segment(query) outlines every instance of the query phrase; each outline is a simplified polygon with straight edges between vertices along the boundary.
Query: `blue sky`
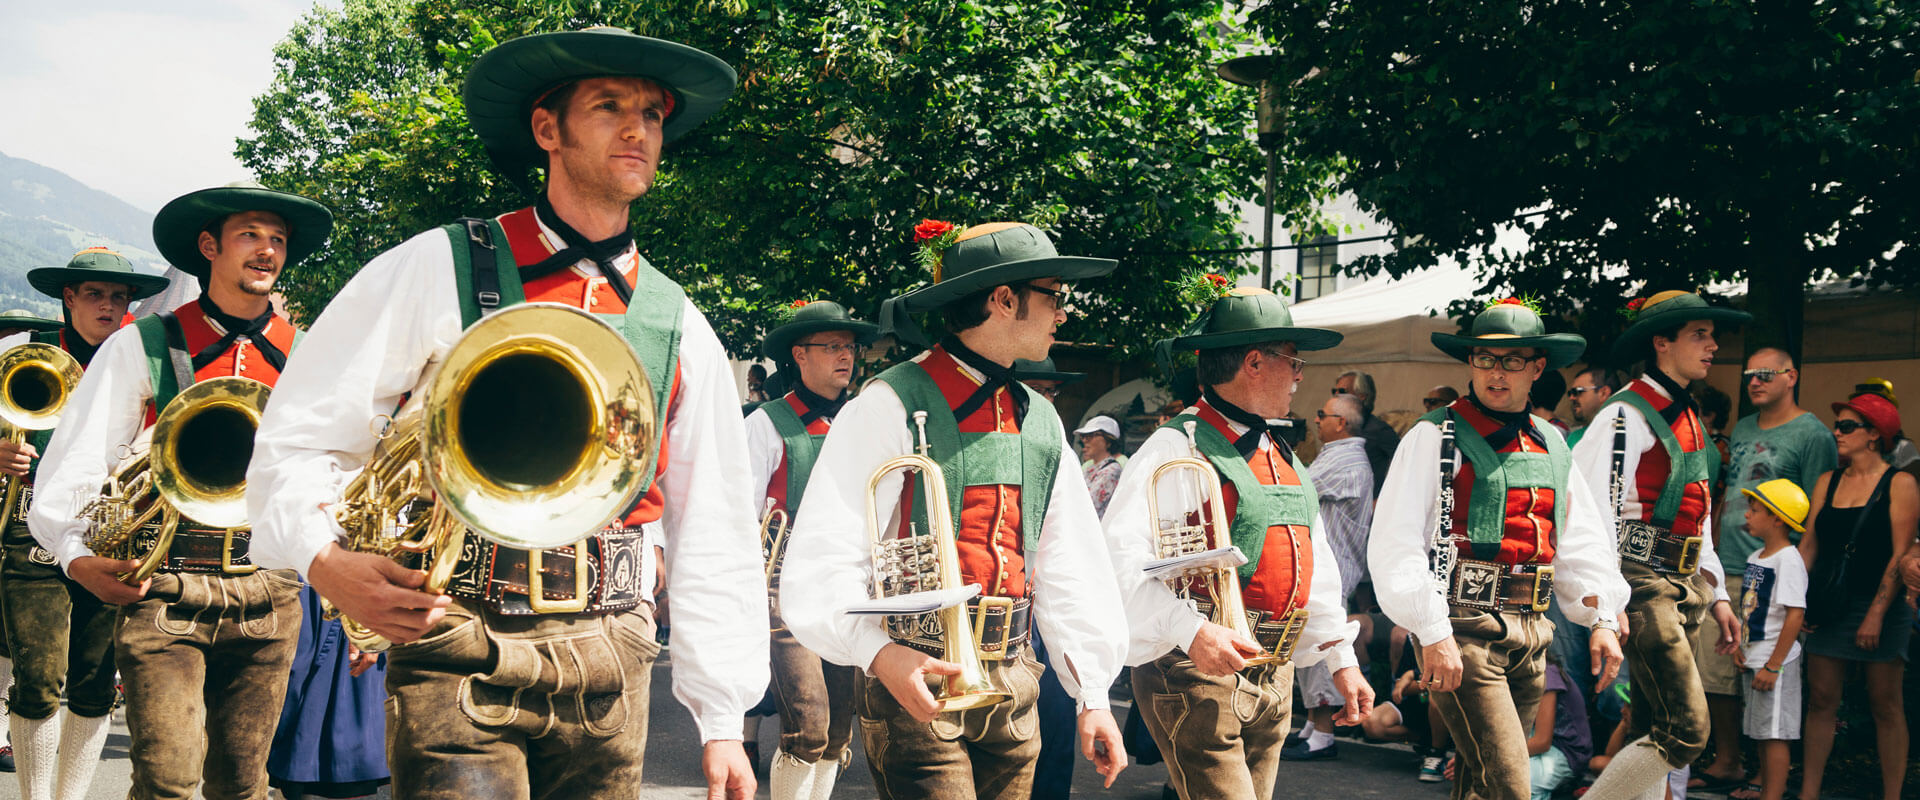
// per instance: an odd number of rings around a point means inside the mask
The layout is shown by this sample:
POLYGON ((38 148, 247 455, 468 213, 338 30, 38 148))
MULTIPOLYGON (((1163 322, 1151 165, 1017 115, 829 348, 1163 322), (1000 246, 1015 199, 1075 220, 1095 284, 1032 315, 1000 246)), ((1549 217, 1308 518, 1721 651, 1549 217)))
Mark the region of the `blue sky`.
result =
POLYGON ((8 111, 0 116, 0 152, 52 167, 149 211, 188 191, 250 177, 232 154, 252 112, 251 99, 271 85, 273 47, 315 0, 0 0, 0 94, 8 111))

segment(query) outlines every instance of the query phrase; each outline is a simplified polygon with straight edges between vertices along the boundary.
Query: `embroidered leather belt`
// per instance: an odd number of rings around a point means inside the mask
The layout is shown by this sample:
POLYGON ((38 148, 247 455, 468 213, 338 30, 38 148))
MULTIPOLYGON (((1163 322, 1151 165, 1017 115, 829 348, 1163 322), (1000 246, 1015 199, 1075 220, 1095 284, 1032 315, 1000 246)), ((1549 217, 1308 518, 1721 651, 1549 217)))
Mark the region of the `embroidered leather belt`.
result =
POLYGON ((258 569, 249 559, 250 531, 245 529, 221 531, 186 529, 177 529, 171 539, 167 555, 157 571, 206 574, 237 575, 250 574, 258 569))
POLYGON ((550 614, 603 614, 635 608, 645 599, 640 592, 645 538, 640 528, 608 529, 571 546, 531 551, 491 544, 471 534, 465 537, 464 550, 446 590, 450 595, 480 602, 499 614, 514 616, 550 614))
MULTIPOLYGON (((33 494, 33 488, 31 484, 23 484, 20 489, 20 494, 17 504, 13 510, 11 521, 18 522, 25 522, 32 502, 33 494)), ((17 478, 9 478, 8 480, 20 480, 17 478)), ((4 487, 5 483, 0 483, 0 488, 4 487)))
MULTIPOLYGON (((1268 611, 1249 611, 1247 617, 1256 641, 1265 651, 1278 657, 1281 664, 1289 663, 1309 615, 1305 608, 1295 608, 1283 614, 1276 615, 1268 611)), ((1213 614, 1213 604, 1206 600, 1195 600, 1197 611, 1210 619, 1213 614)))
MULTIPOLYGON (((970 613, 977 654, 983 660, 1005 660, 1015 657, 1031 637, 1031 599, 988 596, 974 598, 967 603, 966 613, 970 613)), ((904 617, 888 617, 888 627, 896 642, 939 658, 944 658, 943 629, 936 623, 938 611, 927 614, 904 617), (898 620, 915 620, 903 624, 898 620)))
POLYGON ((1702 545, 1701 536, 1678 536, 1669 529, 1639 520, 1620 520, 1619 525, 1619 552, 1622 559, 1646 565, 1659 572, 1691 576, 1698 567, 1702 545))
POLYGON ((1492 612, 1509 611, 1542 612, 1547 609, 1552 596, 1553 566, 1541 564, 1509 564, 1461 558, 1456 563, 1447 598, 1452 605, 1492 612))

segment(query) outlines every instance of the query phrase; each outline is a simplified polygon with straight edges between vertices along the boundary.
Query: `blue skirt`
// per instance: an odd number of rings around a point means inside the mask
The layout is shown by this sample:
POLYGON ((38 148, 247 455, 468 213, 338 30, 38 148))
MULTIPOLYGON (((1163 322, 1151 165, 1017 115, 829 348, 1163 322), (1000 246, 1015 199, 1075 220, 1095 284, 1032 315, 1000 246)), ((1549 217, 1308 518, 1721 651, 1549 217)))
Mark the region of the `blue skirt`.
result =
POLYGON ((349 797, 370 794, 390 777, 385 755, 385 657, 359 677, 349 676, 348 644, 339 621, 322 619, 319 595, 309 586, 301 592, 303 619, 285 702, 269 756, 268 771, 273 785, 328 797, 349 797))

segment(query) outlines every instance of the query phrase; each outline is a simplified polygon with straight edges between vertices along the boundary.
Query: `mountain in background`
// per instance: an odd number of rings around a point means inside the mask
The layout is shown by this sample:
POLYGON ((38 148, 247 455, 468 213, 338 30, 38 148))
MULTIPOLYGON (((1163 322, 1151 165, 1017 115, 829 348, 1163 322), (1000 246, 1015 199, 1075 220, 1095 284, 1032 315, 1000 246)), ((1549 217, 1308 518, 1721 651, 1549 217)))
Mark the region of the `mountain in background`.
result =
POLYGON ((31 289, 25 273, 35 267, 64 265, 80 248, 106 246, 126 256, 139 269, 161 275, 166 263, 156 252, 150 235, 154 215, 104 192, 92 188, 55 169, 0 153, 0 309, 24 308, 58 320, 59 303, 31 289))

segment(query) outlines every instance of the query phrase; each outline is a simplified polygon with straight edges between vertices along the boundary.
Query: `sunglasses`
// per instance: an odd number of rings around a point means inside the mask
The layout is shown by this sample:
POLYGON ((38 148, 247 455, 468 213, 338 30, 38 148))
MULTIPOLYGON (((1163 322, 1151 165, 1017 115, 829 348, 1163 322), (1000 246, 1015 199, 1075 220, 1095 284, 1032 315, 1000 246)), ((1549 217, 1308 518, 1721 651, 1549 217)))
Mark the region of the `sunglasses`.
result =
POLYGON ((1435 408, 1443 404, 1444 401, 1440 398, 1432 397, 1427 397, 1422 399, 1422 403, 1426 408, 1431 409, 1435 408))
POLYGON ((1512 354, 1500 356, 1484 353, 1470 355, 1468 362, 1474 369, 1491 370, 1498 366, 1501 371, 1508 372, 1518 372, 1524 369, 1528 363, 1536 359, 1544 359, 1543 355, 1527 356, 1512 354))
POLYGON ((1783 370, 1765 369, 1750 369, 1742 372, 1743 382, 1757 380, 1761 383, 1770 383, 1776 375, 1780 375, 1795 372, 1793 368, 1783 370))
POLYGON ((1351 390, 1346 388, 1336 387, 1331 390, 1331 396, 1340 396, 1352 394, 1351 390))
POLYGON ((1058 289, 1052 289, 1028 283, 1020 286, 1025 291, 1029 291, 1047 296, 1053 299, 1056 309, 1068 310, 1069 293, 1064 284, 1058 289))
POLYGON ((1850 434, 1864 428, 1871 428, 1872 426, 1866 422, 1855 420, 1844 419, 1836 421, 1833 425, 1835 431, 1842 434, 1850 434))
POLYGON ((1569 396, 1576 398, 1588 392, 1596 391, 1598 387, 1573 387, 1568 390, 1569 396))

